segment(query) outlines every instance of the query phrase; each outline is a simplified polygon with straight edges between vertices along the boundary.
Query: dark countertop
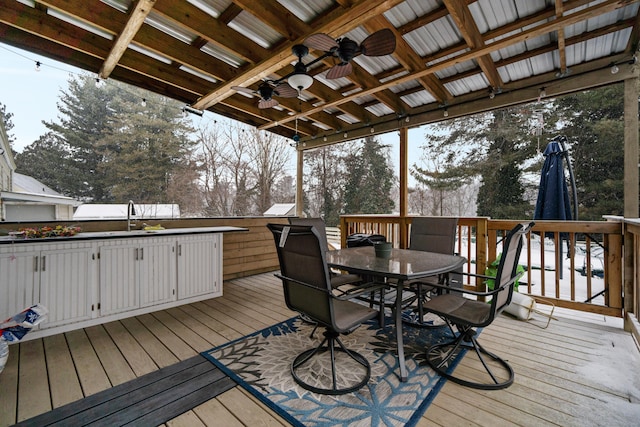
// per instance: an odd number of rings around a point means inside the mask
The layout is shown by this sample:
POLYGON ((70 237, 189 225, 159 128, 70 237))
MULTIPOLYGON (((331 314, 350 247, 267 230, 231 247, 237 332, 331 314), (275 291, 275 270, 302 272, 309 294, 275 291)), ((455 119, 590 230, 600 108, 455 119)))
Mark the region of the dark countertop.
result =
POLYGON ((81 232, 73 236, 68 236, 41 238, 33 238, 27 239, 22 237, 4 236, 0 236, 0 244, 23 243, 34 243, 55 242, 85 240, 90 240, 134 238, 157 236, 164 236, 190 234, 223 233, 229 232, 248 231, 247 228, 227 226, 220 226, 216 227, 178 228, 159 230, 143 230, 121 231, 81 232))

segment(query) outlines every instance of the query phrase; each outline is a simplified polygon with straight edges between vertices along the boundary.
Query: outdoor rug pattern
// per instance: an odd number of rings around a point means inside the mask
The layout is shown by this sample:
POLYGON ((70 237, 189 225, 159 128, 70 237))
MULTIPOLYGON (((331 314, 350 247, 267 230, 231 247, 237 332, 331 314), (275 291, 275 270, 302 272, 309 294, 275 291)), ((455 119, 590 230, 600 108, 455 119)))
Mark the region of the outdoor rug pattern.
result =
MULTIPOLYGON (((371 365, 371 378, 367 386, 355 392, 339 396, 320 395, 306 390, 296 384, 291 376, 290 367, 292 360, 303 351, 317 346, 322 338, 323 328, 318 328, 312 340, 310 336, 313 326, 295 317, 201 354, 207 358, 238 383, 295 426, 307 426, 320 427, 345 425, 354 426, 412 426, 416 424, 446 380, 437 375, 424 361, 425 350, 429 345, 452 338, 448 327, 428 328, 403 327, 408 381, 403 383, 398 378, 399 369, 396 355, 395 330, 391 319, 385 319, 386 329, 379 330, 377 321, 373 320, 341 338, 346 347, 365 356, 371 365)), ((330 374, 329 357, 325 352, 327 366, 313 366, 311 370, 317 374, 323 372, 330 374)), ((463 355, 462 351, 448 369, 453 370, 463 355)), ((347 368, 345 376, 351 372, 347 368)))

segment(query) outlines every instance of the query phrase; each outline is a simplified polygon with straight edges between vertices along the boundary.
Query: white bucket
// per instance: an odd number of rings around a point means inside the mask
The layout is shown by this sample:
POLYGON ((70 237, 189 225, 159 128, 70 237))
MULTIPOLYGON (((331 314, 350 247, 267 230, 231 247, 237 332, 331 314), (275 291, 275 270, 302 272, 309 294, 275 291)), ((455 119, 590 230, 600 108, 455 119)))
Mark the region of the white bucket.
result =
POLYGON ((512 300, 509 306, 508 306, 503 310, 521 320, 529 320, 532 316, 536 308, 536 303, 534 299, 526 295, 514 292, 512 296, 512 300))

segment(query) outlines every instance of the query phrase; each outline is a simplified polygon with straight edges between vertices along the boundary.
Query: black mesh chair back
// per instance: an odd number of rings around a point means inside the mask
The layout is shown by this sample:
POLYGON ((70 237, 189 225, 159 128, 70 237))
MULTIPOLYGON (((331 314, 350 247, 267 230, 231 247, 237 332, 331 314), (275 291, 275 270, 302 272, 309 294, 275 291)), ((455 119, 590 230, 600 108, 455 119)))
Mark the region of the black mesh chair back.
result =
MULTIPOLYGON (((411 223, 409 249, 414 250, 447 254, 454 254, 458 220, 454 217, 413 217, 411 223)), ((436 322, 431 318, 425 319, 425 313, 423 309, 423 303, 430 298, 434 290, 431 285, 441 283, 446 277, 449 286, 462 287, 462 268, 445 276, 441 277, 436 276, 417 280, 405 284, 408 292, 403 297, 403 306, 406 308, 412 307, 412 314, 403 313, 403 322, 420 327, 436 327, 446 325, 441 321, 436 322)))
POLYGON ((416 250, 449 254, 453 254, 455 250, 455 239, 457 228, 458 218, 440 217, 417 217, 412 218, 409 249, 416 250))

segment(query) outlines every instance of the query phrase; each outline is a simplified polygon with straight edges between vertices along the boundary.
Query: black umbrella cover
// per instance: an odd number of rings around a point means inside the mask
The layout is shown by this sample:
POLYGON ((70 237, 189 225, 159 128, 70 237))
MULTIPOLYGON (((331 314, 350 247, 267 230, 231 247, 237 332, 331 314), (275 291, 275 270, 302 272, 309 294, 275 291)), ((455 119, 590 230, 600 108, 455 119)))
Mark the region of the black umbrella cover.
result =
POLYGON ((572 215, 568 189, 565 177, 564 164, 563 160, 564 156, 564 152, 558 142, 552 141, 547 146, 544 152, 545 160, 542 170, 534 216, 534 220, 572 220, 572 215))

